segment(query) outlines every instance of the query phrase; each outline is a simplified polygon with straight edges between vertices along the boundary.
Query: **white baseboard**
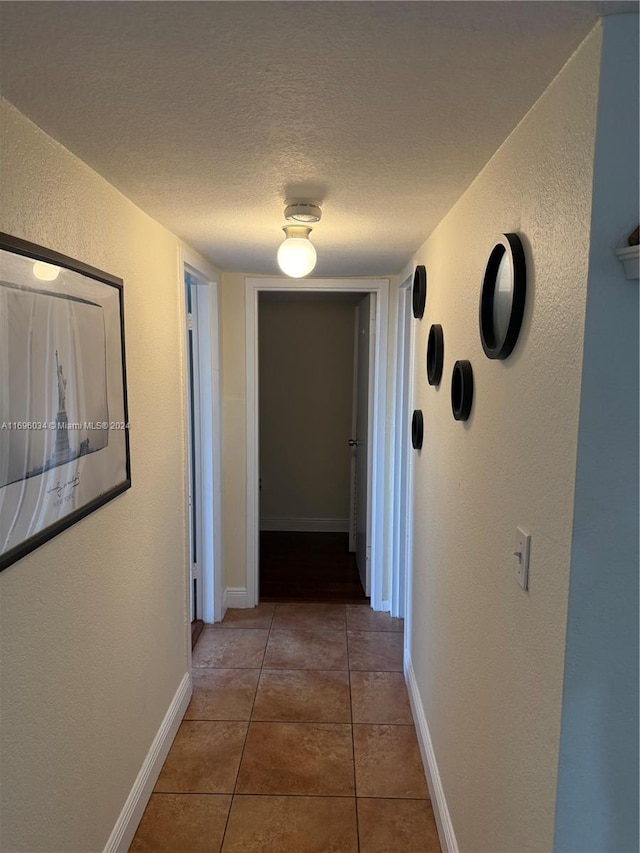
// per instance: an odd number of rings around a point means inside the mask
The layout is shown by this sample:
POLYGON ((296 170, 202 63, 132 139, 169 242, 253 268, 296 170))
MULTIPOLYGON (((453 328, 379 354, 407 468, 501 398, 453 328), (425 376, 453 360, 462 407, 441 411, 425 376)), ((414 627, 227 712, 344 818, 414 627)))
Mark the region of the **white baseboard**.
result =
POLYGON ((440 841, 442 853, 458 853, 458 846, 438 768, 431 738, 410 655, 405 648, 404 669, 419 746, 425 770, 440 841))
POLYGON ((224 592, 223 607, 224 613, 228 608, 237 609, 245 609, 249 607, 248 598, 248 591, 246 587, 227 587, 224 592))
POLYGON ((190 673, 185 673, 150 748, 104 850, 104 853, 126 853, 132 841, 165 760, 179 727, 191 697, 192 689, 190 673))
POLYGON ((260 518, 260 531, 312 532, 338 532, 349 533, 349 519, 335 518, 260 518))
POLYGON ((381 611, 384 612, 390 612, 391 608, 391 604, 389 600, 383 600, 381 603, 381 611))

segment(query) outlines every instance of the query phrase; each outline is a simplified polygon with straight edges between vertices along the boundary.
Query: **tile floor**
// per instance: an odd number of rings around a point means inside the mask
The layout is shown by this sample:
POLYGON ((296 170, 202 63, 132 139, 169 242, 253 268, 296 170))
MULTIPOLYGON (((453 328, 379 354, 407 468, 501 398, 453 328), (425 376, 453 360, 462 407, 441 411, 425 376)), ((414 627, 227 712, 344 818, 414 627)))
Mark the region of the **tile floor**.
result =
POLYGON ((132 844, 129 853, 439 853, 440 849, 402 672, 403 621, 372 611, 367 605, 315 604, 262 604, 252 610, 228 611, 223 622, 203 630, 193 655, 193 696, 132 844))

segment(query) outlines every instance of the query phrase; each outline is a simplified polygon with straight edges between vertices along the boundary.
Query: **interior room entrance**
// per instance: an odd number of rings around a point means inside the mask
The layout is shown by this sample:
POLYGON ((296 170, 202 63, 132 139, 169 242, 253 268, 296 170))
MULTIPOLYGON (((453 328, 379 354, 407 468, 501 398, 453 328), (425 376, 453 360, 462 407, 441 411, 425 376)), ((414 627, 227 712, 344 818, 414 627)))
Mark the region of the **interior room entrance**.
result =
POLYGON ((361 601, 366 598, 366 547, 368 379, 369 343, 368 335, 370 294, 350 293, 267 292, 258 295, 258 323, 260 491, 260 600, 324 600, 361 601), (358 536, 358 509, 362 520, 358 536), (364 322, 362 344, 358 335, 364 322))

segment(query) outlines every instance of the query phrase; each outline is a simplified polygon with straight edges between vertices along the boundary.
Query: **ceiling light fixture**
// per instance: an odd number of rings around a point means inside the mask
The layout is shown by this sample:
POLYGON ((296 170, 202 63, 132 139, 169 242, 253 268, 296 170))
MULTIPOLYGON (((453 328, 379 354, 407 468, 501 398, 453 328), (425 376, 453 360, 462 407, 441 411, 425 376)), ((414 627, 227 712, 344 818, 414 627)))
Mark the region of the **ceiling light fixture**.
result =
POLYGON ((286 275, 295 278, 301 278, 307 275, 315 268, 317 257, 315 248, 308 238, 312 230, 307 223, 315 223, 320 220, 322 212, 319 203, 301 200, 290 200, 285 203, 284 217, 288 222, 305 224, 295 224, 284 226, 285 239, 279 248, 277 254, 277 261, 280 268, 286 275))
POLYGON ((287 201, 284 213, 285 219, 289 221, 305 223, 315 223, 320 221, 322 212, 320 205, 314 202, 302 201, 287 201))
POLYGON ((305 226, 284 226, 283 230, 286 236, 277 253, 277 261, 280 268, 286 275, 295 278, 300 278, 306 276, 315 268, 317 257, 315 248, 309 239, 312 228, 305 226))

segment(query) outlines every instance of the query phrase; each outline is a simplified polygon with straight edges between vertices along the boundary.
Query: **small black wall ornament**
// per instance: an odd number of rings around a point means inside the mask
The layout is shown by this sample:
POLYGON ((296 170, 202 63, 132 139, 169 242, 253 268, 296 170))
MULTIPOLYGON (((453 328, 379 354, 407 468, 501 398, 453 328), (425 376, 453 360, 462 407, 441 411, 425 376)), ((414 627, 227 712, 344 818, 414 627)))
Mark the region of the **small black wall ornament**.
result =
POLYGON ((451 402, 454 419, 461 421, 466 421, 470 415, 473 399, 473 372, 470 362, 466 360, 459 360, 455 362, 452 374, 451 389, 451 402))
POLYGON ((424 426, 423 415, 421 410, 414 410, 412 418, 411 435, 413 449, 420 450, 423 444, 424 426))
POLYGON ((426 267, 423 265, 417 265, 414 274, 412 294, 412 298, 413 316, 417 319, 422 319, 426 305, 427 285, 427 280, 426 267))
POLYGON ((440 383, 443 371, 444 353, 444 339, 442 326, 438 324, 434 324, 430 328, 428 339, 426 362, 428 384, 437 386, 440 383))

